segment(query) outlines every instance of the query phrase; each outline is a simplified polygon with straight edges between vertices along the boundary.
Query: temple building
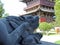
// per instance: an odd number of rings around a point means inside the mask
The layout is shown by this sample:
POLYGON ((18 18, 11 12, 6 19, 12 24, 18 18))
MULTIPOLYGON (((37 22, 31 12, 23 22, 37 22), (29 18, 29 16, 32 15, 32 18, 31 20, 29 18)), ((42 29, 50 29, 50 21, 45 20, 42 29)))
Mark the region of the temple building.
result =
POLYGON ((21 1, 27 4, 27 6, 24 10, 28 13, 26 14, 38 15, 40 18, 40 22, 51 22, 55 19, 53 19, 54 15, 54 3, 55 5, 54 0, 23 0, 21 1))

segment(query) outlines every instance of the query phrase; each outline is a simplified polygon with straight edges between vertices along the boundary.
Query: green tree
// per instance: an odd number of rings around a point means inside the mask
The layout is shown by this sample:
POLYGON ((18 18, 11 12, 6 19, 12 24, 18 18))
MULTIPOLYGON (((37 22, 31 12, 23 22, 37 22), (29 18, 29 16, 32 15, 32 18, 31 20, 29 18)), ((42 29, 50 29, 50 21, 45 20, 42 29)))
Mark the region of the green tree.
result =
POLYGON ((47 32, 48 35, 48 30, 49 32, 52 27, 53 27, 51 23, 43 22, 39 24, 39 29, 43 31, 43 33, 47 32))
POLYGON ((5 17, 9 16, 9 13, 6 13, 2 16, 5 17))
POLYGON ((55 0, 55 4, 54 8, 56 17, 56 25, 59 26, 60 26, 60 0, 55 0))
POLYGON ((3 4, 1 1, 1 0, 0 1, 0 19, 2 17, 4 13, 3 4))

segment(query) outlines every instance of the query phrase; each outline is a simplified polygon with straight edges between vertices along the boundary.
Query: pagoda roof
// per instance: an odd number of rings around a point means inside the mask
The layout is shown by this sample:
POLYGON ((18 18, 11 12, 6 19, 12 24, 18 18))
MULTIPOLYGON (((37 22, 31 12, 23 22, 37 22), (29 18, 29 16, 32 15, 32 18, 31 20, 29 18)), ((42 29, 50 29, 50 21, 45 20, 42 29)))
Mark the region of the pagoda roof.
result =
POLYGON ((44 12, 49 12, 54 13, 54 10, 50 9, 48 9, 37 7, 39 8, 37 8, 34 10, 28 12, 25 14, 28 14, 36 12, 39 10, 43 11, 44 12))
POLYGON ((39 7, 31 11, 27 12, 27 14, 33 13, 38 11, 39 9, 39 7))
POLYGON ((31 0, 29 0, 19 0, 22 2, 27 2, 31 0))
POLYGON ((48 12, 53 12, 54 14, 54 10, 50 9, 40 8, 41 11, 48 12))
POLYGON ((26 10, 32 8, 41 4, 37 2, 36 3, 29 5, 24 9, 26 10))
POLYGON ((53 2, 49 2, 42 0, 41 1, 39 0, 38 1, 30 3, 25 9, 25 10, 29 9, 38 5, 42 5, 51 7, 55 7, 54 6, 55 3, 53 2))

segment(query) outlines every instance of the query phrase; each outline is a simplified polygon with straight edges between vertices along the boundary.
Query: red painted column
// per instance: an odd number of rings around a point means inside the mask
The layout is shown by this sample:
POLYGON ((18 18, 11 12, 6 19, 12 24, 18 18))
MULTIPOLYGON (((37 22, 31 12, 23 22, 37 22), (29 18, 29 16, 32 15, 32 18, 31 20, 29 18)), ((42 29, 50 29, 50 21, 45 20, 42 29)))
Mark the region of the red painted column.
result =
POLYGON ((39 20, 39 22, 46 22, 46 18, 45 17, 41 17, 39 20))

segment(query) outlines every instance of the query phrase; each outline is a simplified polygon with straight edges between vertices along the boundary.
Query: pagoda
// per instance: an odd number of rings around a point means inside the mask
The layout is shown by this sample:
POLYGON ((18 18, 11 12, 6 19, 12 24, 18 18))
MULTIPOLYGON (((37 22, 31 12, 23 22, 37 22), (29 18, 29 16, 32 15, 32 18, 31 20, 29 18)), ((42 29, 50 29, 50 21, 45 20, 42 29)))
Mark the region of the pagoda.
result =
POLYGON ((40 17, 40 22, 51 22, 55 19, 52 18, 55 16, 54 13, 54 4, 55 4, 54 0, 23 0, 21 1, 27 4, 27 6, 24 10, 28 13, 26 14, 37 15, 40 17))

